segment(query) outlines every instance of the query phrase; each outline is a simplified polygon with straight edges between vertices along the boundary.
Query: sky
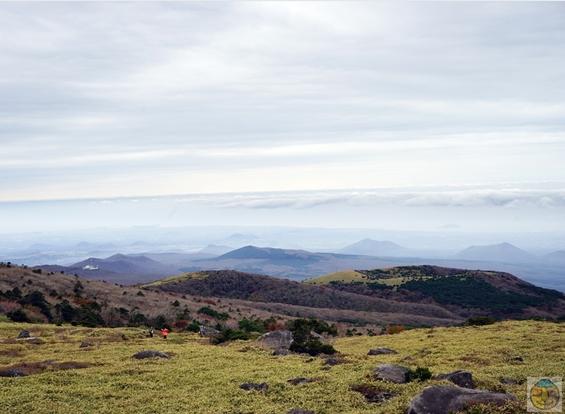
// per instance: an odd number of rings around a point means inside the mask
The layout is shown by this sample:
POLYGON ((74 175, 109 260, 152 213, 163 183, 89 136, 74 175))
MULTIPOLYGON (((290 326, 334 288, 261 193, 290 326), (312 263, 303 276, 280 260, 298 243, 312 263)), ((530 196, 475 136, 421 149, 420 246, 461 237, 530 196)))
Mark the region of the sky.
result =
POLYGON ((335 227, 366 226, 439 229, 444 228, 565 231, 565 3, 283 2, 50 3, 0 2, 0 232, 102 225, 251 223, 310 225, 335 227), (139 206, 133 215, 130 201, 139 206))

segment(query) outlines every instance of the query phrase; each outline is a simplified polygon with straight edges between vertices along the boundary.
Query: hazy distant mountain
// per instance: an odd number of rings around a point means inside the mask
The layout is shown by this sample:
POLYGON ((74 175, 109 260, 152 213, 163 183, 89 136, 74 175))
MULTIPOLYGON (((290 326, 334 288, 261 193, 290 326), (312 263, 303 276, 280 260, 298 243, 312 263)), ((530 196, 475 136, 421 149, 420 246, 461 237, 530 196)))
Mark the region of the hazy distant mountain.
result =
POLYGON ((50 271, 63 271, 67 273, 75 274, 93 279, 104 279, 124 283, 136 283, 173 274, 177 272, 177 267, 168 265, 157 261, 142 255, 132 255, 116 254, 106 258, 90 258, 68 266, 43 265, 38 267, 50 271))
POLYGON ((364 239, 347 246, 340 250, 339 251, 340 253, 361 255, 378 256, 402 256, 408 254, 408 249, 393 242, 389 241, 379 241, 371 239, 364 239))
POLYGON ((530 262, 536 260, 535 256, 509 243, 499 243, 501 244, 478 246, 472 246, 465 249, 456 255, 457 258, 467 260, 478 260, 496 262, 530 262))
POLYGON ((552 263, 558 263, 565 264, 565 250, 560 250, 548 254, 544 256, 544 259, 552 263))
POLYGON ((321 253, 298 250, 253 246, 249 245, 229 252, 216 258, 193 261, 190 266, 186 266, 182 271, 231 269, 247 272, 266 274, 274 276, 301 279, 343 269, 385 266, 393 265, 394 263, 374 257, 355 255, 349 255, 333 253, 321 253))
POLYGON ((256 243, 259 239, 259 237, 253 234, 245 233, 234 233, 219 242, 221 245, 238 246, 236 247, 242 246, 247 244, 256 243))
POLYGON ((322 254, 299 250, 284 249, 265 247, 258 247, 249 245, 229 252, 222 255, 217 259, 258 259, 281 260, 297 260, 315 261, 319 260, 322 254))
POLYGON ((207 246, 198 251, 198 253, 214 256, 219 256, 231 251, 234 249, 233 247, 222 245, 211 244, 207 246))

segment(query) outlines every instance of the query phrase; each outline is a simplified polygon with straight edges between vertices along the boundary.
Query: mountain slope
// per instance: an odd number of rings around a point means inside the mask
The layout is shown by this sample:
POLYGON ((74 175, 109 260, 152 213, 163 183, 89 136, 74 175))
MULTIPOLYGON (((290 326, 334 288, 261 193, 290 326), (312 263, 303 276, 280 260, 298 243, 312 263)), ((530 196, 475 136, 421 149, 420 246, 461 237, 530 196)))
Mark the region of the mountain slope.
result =
POLYGON ((155 284, 144 285, 148 288, 156 288, 160 290, 185 294, 232 298, 269 303, 280 303, 317 308, 324 308, 415 315, 443 319, 447 322, 456 322, 459 318, 450 311, 439 306, 435 305, 406 302, 401 302, 336 290, 328 287, 307 285, 302 283, 260 275, 228 270, 198 272, 197 277, 192 274, 155 284))
POLYGON ((503 318, 510 317, 515 318, 540 316, 538 317, 558 318, 565 315, 565 296, 560 292, 535 286, 507 273, 499 272, 448 268, 424 265, 422 266, 404 266, 387 269, 359 270, 343 274, 337 273, 309 280, 305 283, 313 285, 326 285, 339 290, 365 295, 398 300, 432 302, 445 307, 460 315, 485 315, 503 318))

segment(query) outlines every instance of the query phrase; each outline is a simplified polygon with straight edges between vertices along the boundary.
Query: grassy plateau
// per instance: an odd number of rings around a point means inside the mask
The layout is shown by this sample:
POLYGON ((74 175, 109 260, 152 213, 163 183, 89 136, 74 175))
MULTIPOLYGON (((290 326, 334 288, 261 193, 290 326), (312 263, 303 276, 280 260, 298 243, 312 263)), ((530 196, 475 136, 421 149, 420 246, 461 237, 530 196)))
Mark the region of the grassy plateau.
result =
POLYGON ((527 376, 559 376, 565 372, 565 325, 539 321, 513 321, 478 327, 457 327, 409 330, 393 335, 348 337, 336 339, 333 346, 343 355, 345 363, 327 368, 323 359, 300 355, 274 356, 251 341, 238 341, 220 346, 211 345, 197 335, 188 333, 172 333, 167 341, 159 337, 147 338, 144 330, 137 328, 90 328, 66 326, 19 324, 0 321, 0 369, 16 364, 49 361, 90 363, 90 368, 56 370, 54 365, 40 373, 23 377, 0 378, 0 413, 7 413, 241 413, 285 413, 293 408, 309 409, 318 414, 343 413, 404 413, 412 397, 424 387, 439 382, 434 380, 399 385, 379 382, 371 378, 372 368, 381 363, 398 363, 412 368, 427 367, 435 374, 460 369, 472 371, 478 388, 510 392, 518 397, 518 402, 508 407, 506 413, 525 413, 526 386, 524 382, 527 376), (350 389, 355 384, 371 384, 396 395, 382 404, 368 403, 361 394, 350 389), (172 353, 172 359, 133 360, 134 352, 151 349, 172 353), (23 343, 15 339, 22 328, 45 340, 44 344, 23 343), (270 386, 266 392, 246 391, 238 387, 243 382, 265 382, 270 386), (383 346, 399 351, 396 355, 367 356, 368 349, 383 346), (317 378, 315 382, 292 386, 286 381, 296 377, 317 378), (79 348, 81 341, 88 341, 94 346, 79 348), (502 384, 501 378, 512 379, 514 384, 502 384))

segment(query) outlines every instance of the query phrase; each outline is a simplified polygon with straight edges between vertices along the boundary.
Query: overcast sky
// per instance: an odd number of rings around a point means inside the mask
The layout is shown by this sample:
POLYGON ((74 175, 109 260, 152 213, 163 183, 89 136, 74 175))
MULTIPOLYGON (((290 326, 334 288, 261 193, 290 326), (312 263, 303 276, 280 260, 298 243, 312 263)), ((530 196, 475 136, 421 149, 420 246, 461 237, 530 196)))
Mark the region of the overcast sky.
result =
MULTIPOLYGON (((153 196, 169 194, 271 192, 262 196, 238 196, 234 201, 239 209, 273 209, 302 209, 322 204, 370 206, 383 203, 432 207, 437 205, 507 207, 528 204, 528 215, 563 217, 565 201, 565 3, 421 3, 348 2, 32 3, 0 3, 0 201, 153 196), (380 196, 383 187, 396 196, 380 196), (307 196, 295 190, 316 190, 307 196), (338 197, 328 189, 343 189, 338 197)), ((226 197, 216 197, 209 203, 226 207, 226 197)), ((9 220, 15 209, 4 207, 4 222, 9 220)))

